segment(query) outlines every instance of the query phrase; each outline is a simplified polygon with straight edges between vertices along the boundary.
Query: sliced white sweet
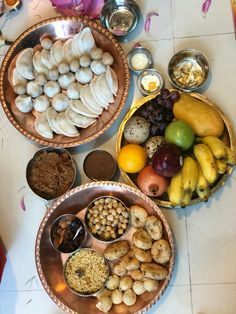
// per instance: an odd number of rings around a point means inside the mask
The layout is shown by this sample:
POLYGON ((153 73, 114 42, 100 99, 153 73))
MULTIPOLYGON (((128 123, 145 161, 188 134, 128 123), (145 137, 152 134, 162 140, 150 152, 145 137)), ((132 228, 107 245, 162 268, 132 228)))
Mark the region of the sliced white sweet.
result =
POLYGON ((64 111, 69 105, 69 99, 66 95, 62 93, 59 93, 55 95, 52 100, 52 105, 54 109, 58 112, 64 111))
POLYGON ((53 107, 49 107, 47 110, 47 119, 50 126, 53 131, 57 134, 63 134, 60 132, 60 128, 58 126, 57 117, 58 113, 57 112, 53 107))
POLYGON ((51 57, 50 51, 46 49, 43 49, 41 52, 41 60, 44 65, 49 69, 51 70, 54 66, 55 66, 51 57))
POLYGON ((91 69, 95 75, 100 75, 106 71, 106 66, 100 61, 102 60, 96 60, 92 61, 92 62, 90 66, 91 69))
POLYGON ((109 103, 113 103, 114 102, 114 98, 112 93, 109 87, 106 79, 106 75, 104 74, 103 74, 99 76, 96 82, 97 88, 98 91, 99 89, 107 100, 108 98, 109 103))
POLYGON ((34 109, 38 112, 43 112, 47 110, 47 109, 50 105, 50 101, 47 96, 43 95, 42 95, 35 98, 34 103, 34 109))
POLYGON ((59 76, 58 82, 60 86, 63 89, 67 89, 74 81, 75 83, 75 75, 71 72, 69 72, 65 74, 59 76))
POLYGON ((26 85, 28 81, 27 79, 22 76, 19 72, 16 67, 13 69, 12 76, 12 83, 14 86, 20 84, 26 85))
POLYGON ((73 83, 68 87, 67 92, 67 96, 71 99, 79 99, 80 95, 80 90, 81 92, 82 85, 81 85, 78 83, 73 83))
POLYGON ((77 128, 69 121, 65 115, 65 112, 62 112, 57 115, 57 119, 58 127, 61 133, 62 134, 69 137, 76 137, 80 134, 77 128))
POLYGON ((48 139, 52 139, 53 137, 53 131, 50 126, 47 119, 47 113, 45 112, 43 112, 36 118, 35 123, 35 128, 36 132, 40 134, 43 137, 48 139))
POLYGON ((65 112, 65 115, 70 122, 74 125, 81 128, 86 128, 90 126, 91 125, 96 122, 96 119, 87 117, 78 113, 74 112, 70 107, 68 107, 65 112))
POLYGON ((32 58, 33 58, 33 49, 31 48, 27 48, 22 51, 21 51, 17 57, 16 62, 16 66, 17 70, 23 78, 27 79, 29 80, 34 79, 35 75, 34 74, 34 70, 32 58))
POLYGON ((61 89, 59 85, 56 81, 48 81, 44 86, 44 92, 49 98, 53 98, 56 94, 60 93, 61 89))
POLYGON ((63 42, 59 40, 58 40, 56 41, 55 41, 50 50, 50 52, 51 58, 54 64, 57 65, 61 62, 63 61, 63 42))
POLYGON ((65 74, 69 72, 70 70, 69 64, 64 61, 62 61, 62 62, 58 64, 58 72, 61 74, 65 74))
POLYGON ((27 94, 32 97, 35 98, 39 96, 43 93, 43 89, 42 86, 36 84, 35 81, 31 81, 29 82, 28 82, 26 87, 27 89, 27 94))
POLYGON ((80 67, 80 63, 78 57, 76 60, 75 58, 71 60, 70 65, 70 69, 72 72, 76 72, 78 71, 80 67))
POLYGON ((93 96, 97 103, 101 106, 106 109, 108 107, 109 103, 108 99, 104 98, 104 96, 102 95, 100 90, 97 90, 97 84, 96 86, 97 77, 95 77, 91 80, 90 85, 90 89, 93 96))
POLYGON ((40 39, 41 46, 45 49, 50 49, 52 47, 53 41, 51 37, 52 36, 47 35, 46 36, 42 36, 40 39))
POLYGON ((103 54, 103 50, 101 48, 95 47, 90 51, 91 58, 94 60, 98 60, 102 59, 103 54))
POLYGON ((90 110, 88 107, 83 104, 81 100, 77 99, 78 100, 71 100, 70 102, 70 106, 72 110, 87 117, 93 118, 97 118, 99 115, 90 110))
POLYGON ((93 74, 90 68, 81 68, 75 73, 75 77, 78 82, 82 84, 86 84, 90 82, 92 80, 93 76, 93 74))
POLYGON ((53 69, 49 70, 47 77, 48 79, 53 81, 57 81, 59 77, 59 73, 57 68, 55 66, 53 69))
POLYGON ((89 67, 91 63, 91 59, 89 55, 87 54, 82 54, 80 57, 80 66, 85 68, 89 67))
POLYGON ((114 61, 114 59, 112 55, 108 52, 105 52, 102 57, 102 63, 105 65, 112 65, 114 61))
POLYGON ((86 107, 93 112, 99 115, 102 113, 103 109, 95 100, 92 95, 89 85, 85 85, 81 90, 80 96, 81 100, 86 107))
POLYGON ((106 71, 106 80, 109 88, 114 95, 117 95, 118 87, 118 83, 117 76, 114 70, 108 65, 106 71))
POLYGON ((26 95, 20 95, 15 98, 15 104, 19 111, 23 113, 27 113, 31 111, 33 108, 33 103, 31 97, 26 95))
POLYGON ((81 32, 79 37, 78 40, 79 49, 81 52, 82 53, 89 53, 95 45, 95 41, 90 28, 89 27, 85 27, 81 32))
POLYGON ((16 85, 15 85, 13 89, 14 91, 17 95, 22 95, 26 94, 26 85, 22 84, 18 84, 16 85))
POLYGON ((41 73, 39 74, 37 74, 35 78, 35 83, 38 85, 43 86, 47 83, 47 79, 45 75, 46 74, 41 73))
POLYGON ((72 59, 73 61, 74 56, 72 48, 72 43, 73 37, 68 39, 64 42, 62 50, 63 55, 63 59, 67 62, 70 63, 72 59))
POLYGON ((81 35, 81 32, 78 33, 73 37, 71 45, 73 55, 77 57, 81 57, 79 56, 83 53, 80 51, 79 44, 79 39, 81 35))
POLYGON ((40 51, 36 51, 33 56, 33 65, 35 69, 38 73, 45 73, 43 74, 48 75, 48 71, 49 71, 47 67, 43 64, 41 59, 41 55, 40 51))

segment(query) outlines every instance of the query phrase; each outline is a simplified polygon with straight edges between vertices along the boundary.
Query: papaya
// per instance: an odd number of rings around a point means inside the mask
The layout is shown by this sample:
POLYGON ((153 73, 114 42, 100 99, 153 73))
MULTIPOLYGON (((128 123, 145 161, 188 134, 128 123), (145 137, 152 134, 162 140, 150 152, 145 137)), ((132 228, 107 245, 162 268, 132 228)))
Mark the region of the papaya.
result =
POLYGON ((219 137, 222 135, 224 128, 224 122, 220 114, 212 107, 206 103, 191 96, 185 93, 182 93, 179 101, 174 104, 173 111, 174 115, 176 119, 184 121, 192 127, 196 135, 200 137, 210 136, 214 136, 219 137))

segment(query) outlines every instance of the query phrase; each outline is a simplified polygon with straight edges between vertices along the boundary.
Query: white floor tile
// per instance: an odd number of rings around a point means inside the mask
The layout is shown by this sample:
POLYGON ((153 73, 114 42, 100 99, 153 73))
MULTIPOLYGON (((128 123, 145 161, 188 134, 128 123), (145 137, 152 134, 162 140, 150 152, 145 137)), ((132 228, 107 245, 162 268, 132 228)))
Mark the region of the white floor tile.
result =
POLYGON ((193 305, 193 313, 200 314, 236 314, 236 297, 235 299, 236 291, 236 284, 223 284, 221 285, 198 285, 192 287, 193 305))
POLYGON ((223 3, 222 0, 217 0, 213 1, 209 10, 206 16, 207 17, 203 17, 201 8, 204 1, 194 1, 176 0, 172 0, 172 14, 174 34, 174 38, 184 37, 205 35, 218 34, 222 34, 226 33, 233 32, 233 21, 230 4, 230 0, 223 3))
POLYGON ((236 273, 235 269, 236 259, 236 244, 235 240, 236 236, 236 228, 235 230, 236 220, 235 209, 236 197, 235 193, 231 193, 236 189, 235 171, 231 179, 230 178, 224 187, 214 195, 212 197, 206 204, 202 204, 194 207, 187 218, 188 224, 188 237, 191 275, 192 283, 194 284, 207 283, 236 283, 236 273), (224 200, 227 200, 227 206, 223 205, 225 204, 224 200))

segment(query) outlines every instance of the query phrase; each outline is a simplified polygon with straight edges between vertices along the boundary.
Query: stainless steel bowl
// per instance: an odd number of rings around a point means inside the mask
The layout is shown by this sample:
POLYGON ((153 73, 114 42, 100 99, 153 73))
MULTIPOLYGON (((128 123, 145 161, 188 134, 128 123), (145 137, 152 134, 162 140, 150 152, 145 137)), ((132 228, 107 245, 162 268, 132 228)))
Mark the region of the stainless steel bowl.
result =
POLYGON ((50 233, 50 240, 53 247, 60 253, 72 253, 76 251, 82 247, 87 237, 87 233, 86 228, 84 222, 80 218, 73 214, 65 214, 56 218, 52 225, 50 233), (57 242, 61 236, 64 237, 64 241, 57 242), (70 226, 74 223, 80 224, 77 226, 70 226), (81 241, 78 242, 78 237, 81 236, 81 241), (64 247, 60 246, 64 242, 64 247), (66 248, 66 242, 67 241, 68 245, 66 248), (64 234, 68 231, 66 235, 64 234))
POLYGON ((152 95, 157 93, 161 90, 164 85, 164 81, 160 72, 155 69, 146 69, 139 74, 137 82, 138 83, 138 87, 141 93, 145 95, 152 95), (159 84, 156 89, 151 91, 147 91, 143 86, 142 81, 145 76, 148 76, 146 75, 151 75, 156 76, 159 82, 159 84))
MULTIPOLYGON (((69 256, 65 263, 63 268, 64 280, 70 290, 77 295, 83 297, 87 297, 96 296, 99 292, 103 290, 106 284, 107 280, 109 276, 109 265, 103 254, 93 249, 89 248, 82 248, 82 249, 76 252, 69 256), (92 293, 81 293, 77 291, 72 287, 70 285, 68 282, 68 280, 66 277, 66 273, 65 275, 67 265, 70 261, 76 254, 80 254, 86 251, 94 252, 95 256, 96 254, 101 257, 102 257, 107 273, 106 279, 100 288, 96 291, 92 293)), ((76 266, 77 268, 76 272, 75 270, 76 275, 80 276, 80 274, 77 272, 80 271, 82 276, 83 274, 83 269, 79 269, 78 264, 78 262, 76 266)), ((97 263, 93 266, 98 267, 97 263)), ((91 259, 91 261, 94 261, 94 259, 91 259)), ((70 270, 73 271, 72 267, 70 270)), ((85 268, 88 268, 88 264, 87 267, 85 268)), ((76 276, 75 279, 76 281, 76 276)))
POLYGON ((27 182, 31 190, 38 196, 45 200, 50 201, 55 199, 56 198, 61 196, 72 188, 74 184, 76 177, 76 175, 77 171, 75 162, 71 155, 66 149, 62 148, 58 148, 44 147, 36 152, 32 159, 29 162, 26 169, 26 176, 27 182), (71 183, 66 190, 57 195, 56 197, 41 191, 37 190, 34 186, 31 179, 31 175, 32 169, 35 164, 37 157, 45 151, 48 152, 56 152, 57 154, 61 154, 65 153, 69 158, 71 160, 71 164, 73 169, 73 177, 71 181, 71 183))
POLYGON ((168 75, 171 82, 175 87, 183 91, 191 92, 198 89, 203 86, 206 82, 209 74, 209 65, 208 61, 204 55, 198 51, 194 49, 186 49, 181 51, 180 51, 173 56, 170 61, 168 67, 168 75))
POLYGON ((88 213, 91 208, 95 203, 95 202, 100 200, 102 198, 110 198, 115 200, 121 203, 127 211, 129 214, 129 211, 126 205, 119 199, 113 196, 108 195, 104 195, 95 199, 87 206, 85 214, 85 224, 88 232, 92 237, 100 242, 105 243, 112 243, 120 239, 124 236, 125 236, 128 231, 130 222, 130 214, 128 217, 128 223, 126 228, 123 234, 121 235, 117 235, 117 237, 113 239, 110 239, 110 238, 107 240, 104 238, 98 235, 94 234, 88 224, 88 213))
POLYGON ((124 36, 134 30, 137 25, 139 17, 140 11, 139 7, 135 1, 129 0, 110 0, 105 3, 100 15, 100 20, 104 27, 106 27, 113 35, 118 36, 124 36))
POLYGON ((149 50, 141 46, 136 46, 138 47, 133 47, 129 52, 127 58, 128 56, 128 63, 129 67, 133 72, 140 73, 140 72, 149 68, 152 68, 153 64, 153 58, 149 50), (147 58, 148 61, 146 65, 141 69, 139 69, 135 68, 132 64, 132 58, 137 54, 144 54, 147 58))

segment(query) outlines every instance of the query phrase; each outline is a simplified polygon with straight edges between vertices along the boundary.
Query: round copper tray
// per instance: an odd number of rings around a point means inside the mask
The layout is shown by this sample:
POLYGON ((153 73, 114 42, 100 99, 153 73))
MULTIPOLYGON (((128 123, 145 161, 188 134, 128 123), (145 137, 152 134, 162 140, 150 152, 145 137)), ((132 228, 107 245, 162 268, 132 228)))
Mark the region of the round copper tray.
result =
POLYGON ((32 26, 16 39, 8 51, 3 61, 0 73, 0 99, 4 110, 8 118, 16 129, 31 140, 36 142, 41 145, 55 147, 74 147, 88 142, 93 140, 106 131, 116 119, 125 103, 128 94, 129 84, 129 71, 125 55, 119 43, 114 38, 110 32, 94 21, 85 18, 69 17, 58 17, 49 19, 32 26), (79 32, 83 26, 89 26, 92 30, 97 46, 101 47, 104 51, 110 52, 114 57, 114 62, 112 66, 117 75, 119 87, 118 93, 113 104, 99 116, 96 123, 85 129, 80 129, 80 136, 74 138, 70 138, 62 135, 54 135, 52 140, 46 139, 37 134, 34 128, 34 123, 35 119, 32 113, 25 114, 18 111, 14 103, 15 94, 8 80, 8 71, 16 55, 23 49, 29 47, 33 47, 39 43, 39 39, 42 34, 48 33, 54 38, 59 38, 63 40, 79 32))
MULTIPOLYGON (((162 212, 156 204, 138 190, 124 184, 105 181, 100 182, 94 182, 79 186, 67 193, 56 202, 46 213, 41 223, 37 236, 35 249, 36 265, 40 279, 46 291, 53 301, 63 310, 68 313, 74 313, 85 314, 89 313, 98 314, 102 313, 96 307, 97 299, 93 297, 86 298, 80 297, 71 292, 64 282, 63 275, 63 263, 69 254, 59 254, 52 246, 50 242, 50 230, 53 222, 57 217, 66 213, 71 213, 76 214, 81 217, 84 217, 85 208, 92 200, 100 196, 111 195, 121 200, 128 207, 134 204, 142 206, 151 214, 156 215, 162 221, 164 234, 163 237, 169 241, 171 249, 172 255, 170 262, 165 266, 168 270, 168 275, 166 279, 160 282, 158 290, 152 293, 145 293, 137 298, 136 303, 130 307, 125 306, 124 304, 113 306, 109 313, 114 314, 124 313, 128 314, 139 313, 143 313, 151 308, 157 302, 164 292, 168 285, 174 268, 175 252, 173 235, 169 225, 162 212)), ((106 245, 90 237, 85 243, 83 247, 90 247, 102 253, 106 245)), ((130 239, 134 230, 130 229, 124 238, 130 239)))
MULTIPOLYGON (((219 107, 204 96, 200 94, 196 93, 188 93, 192 96, 206 103, 216 109, 221 116, 225 124, 225 128, 222 136, 222 140, 232 149, 236 152, 236 142, 233 130, 233 128, 229 119, 219 107)), ((124 144, 124 140, 123 133, 125 125, 132 115, 134 115, 137 110, 143 105, 149 101, 156 97, 157 94, 149 96, 143 98, 133 105, 129 112, 127 113, 120 126, 118 132, 116 142, 116 155, 118 155, 120 149, 124 144)), ((232 172, 233 166, 228 165, 227 173, 219 176, 219 178, 216 182, 211 189, 211 195, 224 185, 227 179, 232 172)), ((133 175, 127 173, 121 170, 121 173, 125 181, 132 186, 137 188, 136 183, 137 174, 133 175)), ((170 202, 163 198, 151 198, 157 205, 169 208, 172 208, 170 202)), ((203 201, 199 198, 195 198, 191 200, 190 205, 194 205, 203 201)))

